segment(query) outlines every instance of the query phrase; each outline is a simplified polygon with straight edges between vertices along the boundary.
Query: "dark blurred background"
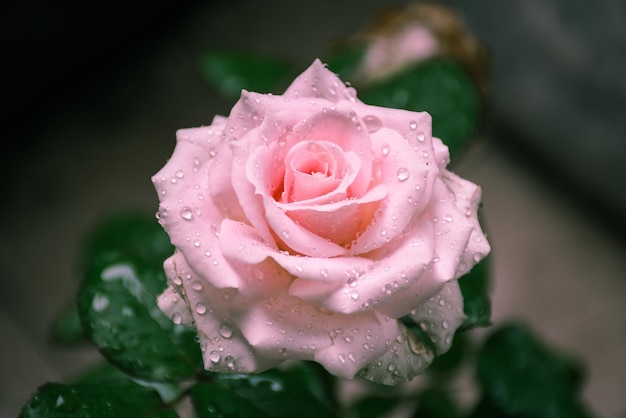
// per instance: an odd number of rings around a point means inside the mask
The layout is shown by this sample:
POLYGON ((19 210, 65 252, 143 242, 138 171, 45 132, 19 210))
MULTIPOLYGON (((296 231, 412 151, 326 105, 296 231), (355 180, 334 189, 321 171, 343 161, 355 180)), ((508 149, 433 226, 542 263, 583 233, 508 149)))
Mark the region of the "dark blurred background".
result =
MULTIPOLYGON (((154 212, 157 200, 148 178, 158 170, 173 150, 175 129, 209 123, 215 113, 227 113, 231 106, 203 79, 199 69, 199 54, 210 49, 241 49, 293 58, 304 68, 327 50, 332 41, 353 35, 388 7, 405 5, 407 1, 314 2, 301 4, 289 1, 111 1, 105 3, 73 2, 11 2, 0 16, 3 150, 0 154, 2 202, 0 214, 0 332, 4 341, 0 379, 0 415, 13 416, 35 387, 47 380, 61 380, 95 359, 94 352, 85 349, 61 350, 46 340, 50 320, 70 302, 77 285, 81 237, 103 215, 114 210, 135 209, 154 212)), ((626 411, 626 403, 617 395, 626 385, 626 309, 624 305, 626 264, 623 243, 626 233, 626 55, 626 2, 619 0, 528 0, 517 2, 447 0, 440 2, 454 7, 489 53, 491 69, 489 84, 489 116, 484 141, 469 151, 457 170, 484 187, 485 220, 494 249, 494 321, 518 316, 534 325, 546 339, 584 358, 589 364, 591 382, 586 397, 603 417, 626 411)))

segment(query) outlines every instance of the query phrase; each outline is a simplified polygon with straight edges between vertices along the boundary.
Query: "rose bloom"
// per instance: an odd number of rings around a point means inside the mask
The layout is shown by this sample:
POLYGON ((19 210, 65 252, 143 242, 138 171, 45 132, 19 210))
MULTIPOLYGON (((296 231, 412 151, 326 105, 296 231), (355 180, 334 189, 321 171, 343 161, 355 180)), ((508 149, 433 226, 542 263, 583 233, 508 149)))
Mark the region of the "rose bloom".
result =
POLYGON ((450 157, 446 145, 431 136, 431 115, 367 105, 357 99, 354 91, 317 60, 280 96, 244 91, 228 117, 216 117, 210 126, 178 130, 176 147, 170 160, 153 178, 161 202, 157 216, 177 250, 164 264, 170 287, 158 298, 159 307, 176 323, 196 326, 206 369, 218 372, 250 373, 263 371, 289 359, 315 360, 336 376, 349 379, 357 375, 386 384, 401 383, 424 371, 433 358, 449 349, 454 332, 464 320, 462 298, 456 280, 490 251, 477 218, 480 188, 445 169, 450 157), (436 344, 424 345, 400 319, 404 317, 421 326, 436 344))

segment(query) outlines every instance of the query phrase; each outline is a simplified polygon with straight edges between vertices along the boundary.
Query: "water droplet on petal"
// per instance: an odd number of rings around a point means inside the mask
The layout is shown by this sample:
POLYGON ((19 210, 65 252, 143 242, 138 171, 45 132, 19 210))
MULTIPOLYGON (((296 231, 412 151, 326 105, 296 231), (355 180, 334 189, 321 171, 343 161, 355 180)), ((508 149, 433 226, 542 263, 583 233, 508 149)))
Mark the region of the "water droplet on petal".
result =
POLYGON ((419 142, 423 142, 425 139, 425 134, 423 132, 419 132, 417 135, 417 139, 419 142))
POLYGON ((175 172, 175 176, 180 179, 182 179, 184 177, 184 173, 183 170, 180 169, 175 172))
POLYGON ((355 353, 352 353, 352 352, 348 354, 348 359, 352 361, 352 362, 356 362, 356 357, 355 353))
POLYGON ((180 214, 181 217, 186 220, 191 220, 193 217, 193 213, 191 208, 186 206, 181 209, 180 214))
POLYGON ((387 369, 389 372, 393 372, 396 368, 396 367, 395 363, 389 363, 387 367, 387 369))
POLYGON ((203 315, 207 310, 206 306, 202 303, 201 302, 196 305, 196 312, 201 315, 203 315))
POLYGON ((397 177, 399 181, 404 181, 408 179, 410 175, 410 171, 406 168, 402 167, 397 170, 397 177))
POLYGON ((346 363, 346 355, 342 353, 340 353, 339 355, 338 353, 338 358, 341 363, 344 364, 346 363))
POLYGON ((225 365, 230 369, 234 369, 235 361, 234 357, 227 355, 224 360, 225 365))
POLYGON ((172 316, 172 320, 174 324, 179 325, 182 323, 182 316, 178 313, 174 313, 172 316))
POLYGON ((218 363, 220 360, 221 356, 219 352, 215 350, 214 350, 209 353, 209 357, 210 361, 214 363, 218 363))
POLYGON ((193 290, 198 291, 202 290, 202 285, 200 281, 194 281, 191 286, 193 290))
POLYGON ((409 123, 409 126, 411 130, 415 130, 417 127, 417 122, 415 120, 411 120, 409 123))
POLYGON ((365 124, 368 130, 368 132, 375 132, 379 130, 382 126, 382 123, 379 118, 373 115, 367 115, 362 119, 365 124))
POLYGON ((225 338, 229 338, 232 336, 233 332, 232 328, 226 324, 222 324, 219 329, 219 332, 221 336, 225 338))
POLYGON ((381 146, 381 151, 383 155, 383 156, 387 156, 389 154, 390 150, 390 145, 386 143, 381 146))
POLYGON ((329 273, 328 274, 328 270, 324 268, 320 270, 320 274, 323 278, 327 278, 329 273))
POLYGON ((443 329, 448 329, 450 325, 450 322, 448 320, 444 320, 443 319, 442 324, 443 329))

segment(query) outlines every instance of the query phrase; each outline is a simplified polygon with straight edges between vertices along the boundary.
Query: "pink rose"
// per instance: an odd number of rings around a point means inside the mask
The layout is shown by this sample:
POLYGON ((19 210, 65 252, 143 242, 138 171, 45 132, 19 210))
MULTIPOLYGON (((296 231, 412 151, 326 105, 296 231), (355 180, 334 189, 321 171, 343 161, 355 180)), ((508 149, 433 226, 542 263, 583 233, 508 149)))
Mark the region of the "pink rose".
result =
POLYGON ((206 369, 221 372, 257 373, 289 359, 314 360, 339 377, 352 378, 358 373, 371 380, 388 384, 403 382, 422 372, 434 356, 448 350, 453 333, 464 319, 462 298, 456 280, 490 251, 477 219, 480 188, 446 170, 448 150, 439 139, 431 137, 431 117, 427 114, 366 105, 357 99, 353 88, 347 86, 317 60, 280 96, 244 91, 228 117, 216 117, 210 126, 177 131, 177 145, 171 159, 153 178, 161 202, 158 216, 177 251, 164 263, 170 286, 158 299, 159 306, 176 323, 196 326, 206 369), (398 319, 407 315, 426 330, 436 344, 436 353, 423 344, 398 319))

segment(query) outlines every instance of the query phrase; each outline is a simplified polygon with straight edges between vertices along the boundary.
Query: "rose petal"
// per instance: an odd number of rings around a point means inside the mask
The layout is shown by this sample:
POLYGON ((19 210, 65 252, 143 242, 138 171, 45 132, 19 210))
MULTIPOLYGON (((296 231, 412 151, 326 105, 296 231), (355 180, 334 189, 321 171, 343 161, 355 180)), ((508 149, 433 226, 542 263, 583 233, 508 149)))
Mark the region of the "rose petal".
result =
POLYGON ((217 144, 221 133, 222 125, 213 125, 208 127, 185 129, 181 129, 176 132, 177 142, 173 153, 167 164, 152 177, 152 181, 158 193, 159 198, 161 201, 166 197, 168 193, 175 193, 192 179, 197 171, 213 157, 212 151, 217 144))
POLYGON ((245 337, 263 356, 280 359, 290 358, 294 359, 315 360, 336 376, 350 379, 373 359, 381 355, 386 349, 387 340, 397 334, 397 322, 371 312, 348 316, 335 313, 327 313, 314 306, 287 295, 283 295, 263 301, 239 311, 236 320, 245 337))
POLYGON ((265 108, 268 102, 275 99, 268 95, 242 90, 240 98, 233 107, 225 123, 224 132, 225 137, 229 139, 234 138, 237 140, 241 138, 248 132, 259 126, 263 121, 266 112, 265 108))
POLYGON ((402 324, 398 322, 398 334, 392 339, 387 351, 380 357, 374 360, 366 367, 360 371, 359 375, 371 381, 387 385, 396 385, 410 380, 414 377, 424 372, 434 359, 435 355, 425 344, 418 339, 413 332, 409 330, 402 324))
POLYGON ((194 271, 201 272, 205 280, 213 286, 219 288, 225 288, 229 287, 238 288, 241 284, 241 277, 224 258, 220 250, 219 241, 219 230, 222 217, 219 211, 215 207, 210 195, 196 181, 200 182, 205 180, 210 167, 206 164, 174 195, 166 195, 159 207, 160 222, 169 234, 171 242, 182 254, 194 271))
POLYGON ((267 220, 272 229, 276 232, 277 238, 293 251, 300 254, 315 257, 333 257, 346 254, 347 250, 343 247, 320 236, 297 223, 275 204, 275 200, 269 197, 263 196, 263 201, 267 220))
POLYGON ((328 70, 320 60, 316 59, 311 66, 295 79, 283 94, 284 97, 297 99, 306 97, 326 99, 332 102, 337 102, 343 100, 354 100, 355 93, 353 88, 348 88, 335 74, 328 70))
POLYGON ((470 237, 464 250, 455 276, 459 277, 467 273, 473 265, 477 263, 489 254, 491 249, 486 237, 481 228, 478 217, 478 210, 481 199, 481 188, 475 184, 458 176, 453 173, 446 170, 442 175, 442 179, 446 186, 455 196, 454 203, 466 221, 472 228, 470 237))
POLYGON ((293 205, 276 203, 279 208, 283 209, 288 216, 300 225, 326 239, 343 246, 349 245, 357 239, 358 234, 366 228, 372 219, 379 202, 387 196, 386 186, 380 185, 375 187, 360 198, 342 200, 335 203, 322 205, 293 205))
POLYGON ((257 231, 245 224, 224 219, 221 229, 222 243, 222 250, 225 256, 234 263, 238 263, 254 265, 262 263, 269 258, 273 259, 282 268, 294 277, 298 277, 315 282, 319 281, 329 284, 343 285, 346 279, 357 274, 361 274, 372 267, 373 261, 360 257, 343 257, 329 258, 292 255, 285 252, 275 250, 264 243, 257 231))
POLYGON ((356 154, 360 163, 360 170, 348 188, 349 197, 359 197, 368 190, 371 182, 371 164, 372 158, 371 153, 372 145, 365 125, 350 107, 339 105, 334 109, 326 109, 309 115, 305 124, 300 124, 295 127, 291 136, 297 141, 323 141, 334 144, 346 153, 350 152, 356 154))
POLYGON ((271 299, 260 301, 237 311, 235 319, 239 328, 245 337, 256 350, 264 356, 271 358, 280 359, 290 358, 308 360, 312 360, 316 351, 332 344, 329 332, 332 327, 332 320, 325 318, 328 316, 312 305, 308 304, 286 295, 280 296, 276 295, 271 299))
POLYGON ((234 180, 230 174, 234 171, 233 166, 233 152, 228 140, 222 138, 221 142, 216 146, 212 153, 214 156, 208 165, 209 170, 206 178, 210 195, 216 207, 220 212, 222 217, 227 217, 242 220, 246 218, 241 206, 234 188, 234 180))
POLYGON ((345 276, 341 286, 327 284, 298 278, 291 285, 289 293, 330 310, 345 313, 351 313, 374 309, 392 317, 405 316, 412 309, 438 292, 443 283, 435 282, 433 288, 425 281, 418 285, 430 265, 434 252, 433 243, 427 238, 433 235, 432 228, 428 222, 422 222, 414 232, 396 240, 383 254, 371 254, 375 261, 365 270, 359 271, 349 276, 345 276), (387 312, 381 309, 390 305, 387 312), (399 315, 395 310, 403 310, 399 315), (395 294, 395 300, 391 301, 395 294))
POLYGON ((398 322, 373 311, 369 311, 354 315, 343 315, 335 313, 331 316, 337 321, 333 334, 333 345, 316 353, 314 360, 322 365, 331 373, 342 378, 351 379, 362 369, 387 350, 389 342, 398 334, 398 322))
MULTIPOLYGON (((175 321, 182 325, 189 326, 193 326, 193 319, 184 298, 180 296, 174 286, 170 285, 157 299, 157 303, 162 312, 169 318, 179 318, 175 321)), ((171 281, 177 276, 173 276, 170 280, 171 281)))
POLYGON ((417 375, 423 373, 432 362, 435 356, 447 352, 451 346, 453 336, 456 330, 463 322, 465 318, 463 311, 463 299, 457 282, 454 281, 446 284, 439 293, 417 309, 413 311, 409 317, 415 325, 422 327, 435 345, 436 353, 417 338, 413 331, 400 324, 399 331, 386 352, 361 371, 360 375, 369 380, 388 385, 394 385, 410 380, 417 375))
POLYGON ((305 200, 323 196, 336 189, 343 179, 343 173, 347 168, 343 152, 325 141, 310 141, 300 143, 291 148, 287 154, 285 162, 285 170, 284 189, 280 201, 286 203, 305 200))
POLYGON ((463 298, 457 281, 452 281, 445 284, 441 291, 426 302, 415 309, 410 313, 409 318, 422 328, 435 345, 437 355, 443 354, 451 348, 452 344, 452 339, 456 331, 466 319, 463 308, 463 298))
MULTIPOLYGON (((377 263, 363 275, 347 279, 343 286, 331 285, 299 279, 295 279, 290 289, 291 294, 334 311, 346 313, 356 312, 372 308, 388 316, 396 318, 406 315, 415 307, 426 301, 438 292, 445 283, 459 277, 461 266, 466 258, 468 242, 477 225, 468 222, 465 213, 455 205, 456 197, 439 178, 433 187, 431 204, 426 208, 423 216, 414 221, 414 225, 402 237, 398 237, 385 247, 368 254, 377 263)), ((486 240, 479 240, 478 245, 486 240)), ((464 265, 471 265, 468 260, 464 265)))
POLYGON ((387 185, 392 191, 381 205, 373 221, 350 249, 351 254, 366 253, 381 247, 405 231, 415 215, 420 213, 428 202, 432 185, 439 172, 438 168, 433 161, 433 151, 430 139, 430 132, 425 125, 431 118, 425 113, 419 113, 420 118, 418 124, 422 124, 425 132, 423 142, 416 139, 408 140, 396 132, 386 128, 381 128, 371 135, 375 160, 374 167, 379 167, 374 176, 379 182, 387 185))
POLYGON ((182 256, 175 254, 170 260, 171 265, 166 265, 166 270, 174 271, 178 277, 184 277, 180 286, 184 291, 179 293, 184 294, 188 309, 196 325, 206 369, 217 372, 235 372, 244 373, 259 372, 274 366, 279 362, 260 355, 256 350, 252 348, 235 325, 230 313, 232 308, 241 304, 235 289, 220 290, 202 282, 202 278, 198 276, 189 267, 182 256))

